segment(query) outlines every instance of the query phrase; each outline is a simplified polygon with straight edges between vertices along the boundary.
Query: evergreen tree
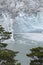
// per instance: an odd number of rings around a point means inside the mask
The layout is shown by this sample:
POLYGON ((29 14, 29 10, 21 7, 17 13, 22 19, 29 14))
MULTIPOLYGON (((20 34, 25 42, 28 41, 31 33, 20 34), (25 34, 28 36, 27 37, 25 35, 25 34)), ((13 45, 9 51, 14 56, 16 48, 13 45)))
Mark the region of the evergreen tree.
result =
POLYGON ((43 48, 41 47, 38 47, 30 49, 31 53, 29 54, 27 54, 27 56, 32 58, 30 64, 31 65, 43 65, 43 48))
POLYGON ((0 43, 5 40, 9 39, 11 36, 11 32, 5 31, 3 27, 0 25, 0 43))
MULTIPOLYGON (((11 36, 11 32, 9 32, 5 31, 3 27, 0 25, 0 65, 17 65, 16 63, 17 59, 16 61, 14 58, 18 52, 15 52, 11 50, 5 49, 5 47, 8 45, 5 43, 3 43, 3 41, 9 39, 11 36), (3 48, 4 47, 4 50, 3 48)), ((18 65, 20 65, 20 63, 18 63, 18 65)))

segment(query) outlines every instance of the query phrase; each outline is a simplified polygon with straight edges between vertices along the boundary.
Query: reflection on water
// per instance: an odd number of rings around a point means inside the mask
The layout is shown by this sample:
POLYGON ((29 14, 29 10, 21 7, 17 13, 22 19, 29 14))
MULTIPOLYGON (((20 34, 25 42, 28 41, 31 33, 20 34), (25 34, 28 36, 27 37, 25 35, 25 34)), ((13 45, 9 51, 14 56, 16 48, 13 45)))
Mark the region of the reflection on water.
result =
MULTIPOLYGON (((23 65, 29 65, 30 61, 30 58, 29 58, 25 55, 31 51, 28 49, 39 46, 43 46, 43 45, 42 41, 38 42, 40 41, 32 39, 29 37, 32 36, 33 33, 31 34, 26 35, 28 34, 14 34, 14 38, 15 42, 11 42, 10 40, 10 43, 9 43, 7 48, 15 51, 19 51, 18 56, 17 54, 16 59, 18 59, 18 62, 22 63, 20 64, 23 65)), ((35 33, 34 36, 36 35, 35 33)), ((40 37, 40 34, 39 35, 40 37)), ((37 38, 37 37, 36 36, 36 38, 37 38)))

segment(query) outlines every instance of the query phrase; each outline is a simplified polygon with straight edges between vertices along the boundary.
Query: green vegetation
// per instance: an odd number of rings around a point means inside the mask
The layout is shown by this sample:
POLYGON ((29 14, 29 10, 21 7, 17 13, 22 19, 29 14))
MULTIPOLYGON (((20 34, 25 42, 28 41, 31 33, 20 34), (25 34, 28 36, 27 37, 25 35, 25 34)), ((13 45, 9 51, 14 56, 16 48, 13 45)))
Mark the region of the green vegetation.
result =
POLYGON ((7 45, 7 44, 2 42, 5 40, 10 39, 11 35, 11 32, 5 31, 3 27, 0 25, 0 65, 22 65, 19 63, 16 64, 17 60, 15 60, 15 57, 18 52, 15 52, 11 50, 5 49, 7 45))
POLYGON ((11 36, 11 32, 5 31, 3 27, 0 25, 0 43, 5 40, 9 39, 11 36))
POLYGON ((8 45, 5 43, 0 43, 0 48, 5 47, 8 45))
POLYGON ((17 65, 22 65, 19 63, 17 63, 17 65))
POLYGON ((15 65, 15 64, 17 60, 14 59, 14 58, 18 52, 14 52, 10 50, 6 49, 2 50, 0 50, 0 61, 3 61, 2 64, 3 65, 4 62, 4 65, 8 64, 7 65, 13 64, 14 65, 15 65))
POLYGON ((30 64, 31 65, 43 65, 43 48, 41 47, 38 47, 30 49, 31 53, 29 54, 27 54, 27 56, 32 58, 30 64))

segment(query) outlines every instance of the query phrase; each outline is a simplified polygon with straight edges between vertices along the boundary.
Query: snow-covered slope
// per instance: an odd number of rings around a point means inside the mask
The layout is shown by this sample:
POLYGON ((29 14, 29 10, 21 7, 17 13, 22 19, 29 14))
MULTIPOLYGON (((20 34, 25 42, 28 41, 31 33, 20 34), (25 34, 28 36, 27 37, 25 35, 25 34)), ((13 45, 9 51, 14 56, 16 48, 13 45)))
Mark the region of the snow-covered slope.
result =
MULTIPOLYGON (((37 32, 38 34, 38 32, 42 33, 43 31, 43 0, 0 0, 0 11, 3 11, 1 12, 3 17, 3 23, 4 21, 3 25, 5 26, 6 30, 11 30, 12 32, 12 27, 13 25, 14 33, 22 33, 26 32, 24 33, 33 32, 37 32), (8 12, 9 12, 9 13, 8 14, 8 12), (10 14, 11 14, 11 15, 10 16, 10 14), (12 18, 11 19, 11 17, 12 17, 12 18)), ((0 21, 1 23, 1 19, 0 17, 0 21)), ((0 14, 0 16, 1 16, 1 15, 0 14)))
POLYGON ((22 11, 29 14, 37 14, 37 12, 42 11, 43 7, 43 0, 0 0, 0 9, 9 11, 11 13, 15 15, 17 15, 18 12, 22 11))
POLYGON ((34 33, 38 32, 36 33, 42 33, 43 31, 43 12, 38 13, 37 16, 31 15, 32 16, 28 16, 28 14, 26 14, 22 12, 22 14, 20 11, 19 16, 16 17, 15 20, 13 27, 14 25, 14 32, 17 33, 23 33, 26 32, 24 33, 32 32, 36 32, 34 33))
POLYGON ((13 19, 12 20, 11 15, 7 12, 4 13, 3 11, 1 15, 0 13, 0 24, 2 24, 7 31, 10 31, 16 33, 43 33, 43 12, 39 12, 37 15, 37 16, 32 15, 30 16, 27 14, 23 12, 20 12, 18 15, 18 16, 13 19))

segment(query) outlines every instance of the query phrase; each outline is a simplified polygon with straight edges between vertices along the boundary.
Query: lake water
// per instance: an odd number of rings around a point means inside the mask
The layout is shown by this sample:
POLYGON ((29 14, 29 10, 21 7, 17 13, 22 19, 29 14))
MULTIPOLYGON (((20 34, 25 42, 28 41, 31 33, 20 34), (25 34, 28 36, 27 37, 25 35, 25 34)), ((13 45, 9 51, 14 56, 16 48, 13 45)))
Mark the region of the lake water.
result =
POLYGON ((10 40, 6 41, 8 42, 8 44, 7 48, 12 50, 15 51, 19 51, 19 52, 15 58, 16 60, 17 58, 18 62, 22 63, 20 64, 23 65, 31 65, 29 64, 30 62, 30 58, 29 58, 25 55, 28 53, 30 53, 30 49, 34 47, 42 46, 43 48, 43 34, 39 33, 24 33, 20 34, 14 34, 14 39, 15 41, 10 40))

